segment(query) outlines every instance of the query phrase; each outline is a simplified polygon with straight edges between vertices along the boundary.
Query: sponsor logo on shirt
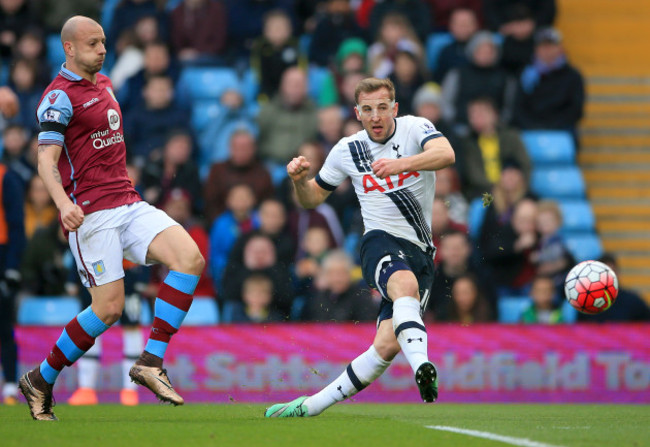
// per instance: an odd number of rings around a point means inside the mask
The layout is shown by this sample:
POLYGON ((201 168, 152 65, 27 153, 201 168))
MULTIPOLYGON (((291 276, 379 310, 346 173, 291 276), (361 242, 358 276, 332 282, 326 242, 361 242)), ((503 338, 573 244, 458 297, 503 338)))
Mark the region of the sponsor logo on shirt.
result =
POLYGON ((61 112, 56 110, 50 109, 49 109, 43 113, 41 121, 46 122, 60 122, 61 112))
POLYGON ((94 104, 98 102, 100 100, 96 97, 95 97, 83 104, 83 108, 85 108, 89 107, 94 104))
POLYGON ((109 109, 107 113, 108 120, 109 126, 112 130, 118 130, 120 126, 120 117, 117 111, 113 109, 109 109))
POLYGON ((104 130, 93 133, 90 137, 92 140, 93 147, 98 150, 116 144, 124 142, 124 137, 120 132, 116 132, 110 136, 108 136, 110 131, 109 129, 104 130))
POLYGON ((54 104, 54 103, 60 94, 61 93, 52 92, 48 97, 49 102, 52 104, 54 104))

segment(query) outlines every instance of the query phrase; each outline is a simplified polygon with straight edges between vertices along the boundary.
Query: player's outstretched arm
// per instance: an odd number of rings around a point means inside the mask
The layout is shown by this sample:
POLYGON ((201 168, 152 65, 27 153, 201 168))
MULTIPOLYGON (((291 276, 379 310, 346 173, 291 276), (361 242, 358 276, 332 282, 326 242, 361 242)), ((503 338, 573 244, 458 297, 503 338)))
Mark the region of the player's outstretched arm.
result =
POLYGON ((309 173, 310 164, 303 155, 291 160, 287 166, 287 172, 293 183, 299 203, 305 208, 314 208, 319 205, 329 196, 330 192, 320 187, 314 179, 308 180, 307 177, 309 173))
POLYGON ((442 169, 455 163, 455 154, 448 140, 444 137, 439 137, 426 142, 422 153, 412 156, 393 159, 379 159, 372 164, 373 171, 377 177, 382 179, 392 175, 414 171, 430 171, 442 169))
POLYGON ((84 214, 81 208, 77 205, 73 203, 67 195, 62 185, 62 181, 58 166, 58 162, 62 149, 59 145, 39 145, 38 150, 38 172, 61 215, 61 219, 66 230, 71 231, 75 231, 83 222, 84 214))

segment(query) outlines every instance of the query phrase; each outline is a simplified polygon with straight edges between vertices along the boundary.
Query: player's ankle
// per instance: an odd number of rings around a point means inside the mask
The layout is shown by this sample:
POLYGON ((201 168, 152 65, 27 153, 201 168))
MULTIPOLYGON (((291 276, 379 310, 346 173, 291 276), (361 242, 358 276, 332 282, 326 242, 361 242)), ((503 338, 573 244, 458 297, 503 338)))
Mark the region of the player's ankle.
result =
POLYGON ((144 351, 137 360, 135 364, 140 366, 155 367, 162 368, 163 363, 163 359, 148 352, 144 351))

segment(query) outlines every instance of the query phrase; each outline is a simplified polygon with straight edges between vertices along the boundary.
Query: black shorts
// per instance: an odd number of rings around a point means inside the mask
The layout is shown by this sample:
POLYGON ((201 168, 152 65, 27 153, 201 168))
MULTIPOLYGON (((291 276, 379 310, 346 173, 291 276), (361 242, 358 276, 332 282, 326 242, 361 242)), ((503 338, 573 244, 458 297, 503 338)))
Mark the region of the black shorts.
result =
POLYGON ((433 251, 425 252, 414 244, 404 239, 396 237, 380 230, 371 230, 362 237, 360 250, 363 276, 368 285, 381 293, 382 297, 377 323, 392 318, 393 308, 393 302, 388 298, 386 288, 388 279, 393 272, 400 270, 409 270, 413 272, 418 281, 421 306, 421 313, 423 313, 428 302, 434 278, 434 272, 433 251))

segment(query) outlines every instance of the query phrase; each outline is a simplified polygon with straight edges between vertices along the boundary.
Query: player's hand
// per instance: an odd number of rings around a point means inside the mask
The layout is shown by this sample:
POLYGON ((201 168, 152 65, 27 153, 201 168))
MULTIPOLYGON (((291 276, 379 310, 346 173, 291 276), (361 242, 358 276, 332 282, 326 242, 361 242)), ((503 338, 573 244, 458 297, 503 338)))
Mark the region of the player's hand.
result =
POLYGON ((405 171, 405 164, 402 158, 396 159, 387 159, 383 158, 374 162, 371 166, 375 175, 379 178, 383 179, 391 175, 399 174, 405 171))
POLYGON ((64 226, 67 231, 72 232, 76 231, 80 227, 84 220, 84 214, 82 209, 77 205, 71 202, 63 206, 60 212, 61 214, 61 219, 64 226))
POLYGON ((291 179, 295 182, 305 179, 309 172, 310 162, 303 156, 298 156, 290 161, 287 166, 287 172, 291 179))

